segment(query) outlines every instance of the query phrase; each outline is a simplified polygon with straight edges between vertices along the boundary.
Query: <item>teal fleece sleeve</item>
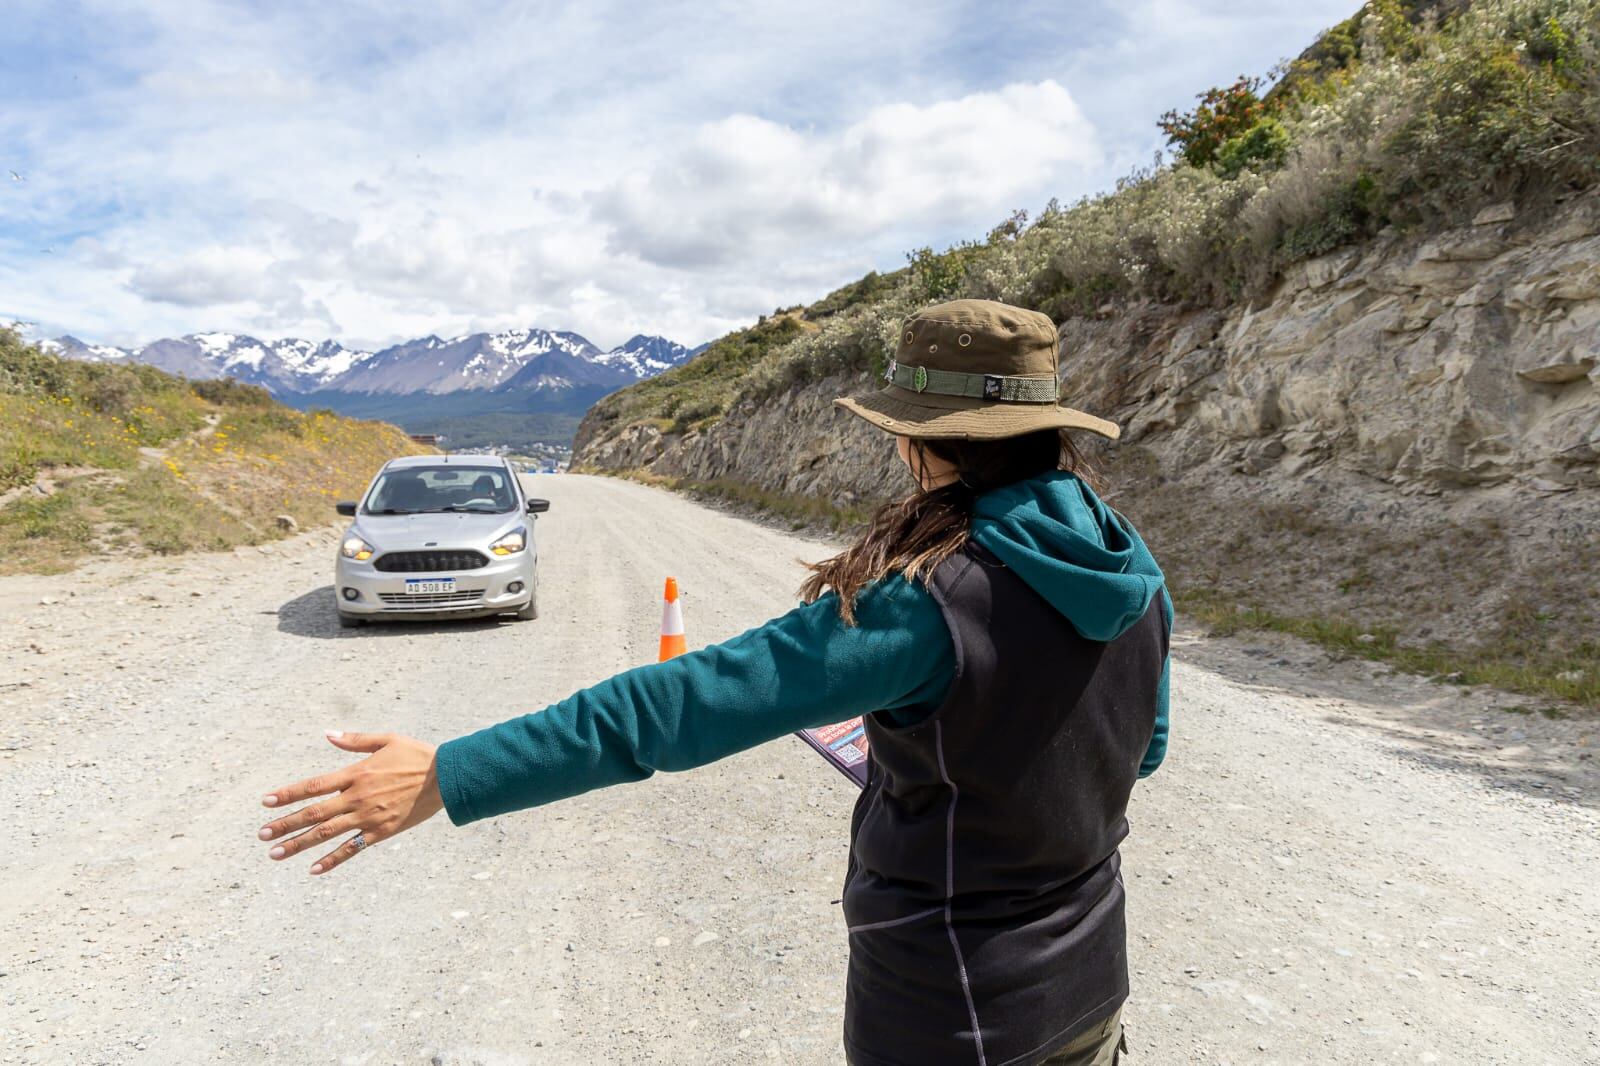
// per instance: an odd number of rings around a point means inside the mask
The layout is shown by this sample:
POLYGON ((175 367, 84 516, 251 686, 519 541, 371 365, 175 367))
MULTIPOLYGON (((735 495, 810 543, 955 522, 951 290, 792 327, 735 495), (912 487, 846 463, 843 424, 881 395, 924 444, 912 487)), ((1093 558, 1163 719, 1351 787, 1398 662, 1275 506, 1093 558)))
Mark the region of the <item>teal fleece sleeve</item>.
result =
POLYGON ((646 779, 658 770, 679 771, 697 767, 800 729, 833 723, 876 710, 929 714, 942 702, 954 675, 954 651, 942 614, 927 590, 896 575, 869 588, 857 598, 857 625, 847 628, 839 618, 837 597, 831 593, 726 642, 619 674, 549 707, 442 744, 437 751, 437 775, 447 814, 456 825, 566 798, 609 785, 646 779))
MULTIPOLYGON (((1170 711, 1170 680, 1171 664, 1170 652, 1163 661, 1157 689, 1157 710, 1153 735, 1139 770, 1139 778, 1146 778, 1155 772, 1163 763, 1168 744, 1170 711)), ((1173 624, 1174 616, 1171 598, 1164 587, 1160 593, 1162 600, 1162 609, 1169 638, 1173 624)))

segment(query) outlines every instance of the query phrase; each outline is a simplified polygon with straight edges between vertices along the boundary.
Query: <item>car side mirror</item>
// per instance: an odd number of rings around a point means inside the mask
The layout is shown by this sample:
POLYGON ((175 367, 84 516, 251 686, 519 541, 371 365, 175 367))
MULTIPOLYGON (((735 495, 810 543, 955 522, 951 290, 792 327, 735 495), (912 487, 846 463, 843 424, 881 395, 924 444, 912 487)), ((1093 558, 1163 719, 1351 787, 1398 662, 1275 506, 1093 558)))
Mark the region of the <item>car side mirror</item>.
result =
POLYGON ((529 498, 526 504, 526 511, 530 514, 539 514, 547 512, 550 508, 550 503, 547 499, 529 498))
POLYGON ((355 517, 357 509, 357 504, 352 501, 341 501, 336 504, 336 510, 339 515, 349 517, 355 517))

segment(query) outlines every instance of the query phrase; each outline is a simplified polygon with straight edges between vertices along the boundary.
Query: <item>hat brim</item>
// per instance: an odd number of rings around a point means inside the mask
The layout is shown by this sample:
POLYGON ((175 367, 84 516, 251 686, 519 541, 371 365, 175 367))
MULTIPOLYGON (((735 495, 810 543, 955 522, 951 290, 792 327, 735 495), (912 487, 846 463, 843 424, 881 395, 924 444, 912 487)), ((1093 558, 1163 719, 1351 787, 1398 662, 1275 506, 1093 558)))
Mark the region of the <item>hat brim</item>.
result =
POLYGON ((1121 435, 1117 424, 1075 409, 1056 404, 1024 404, 910 393, 893 385, 869 394, 835 399, 835 405, 896 436, 935 439, 999 440, 1047 429, 1082 429, 1115 440, 1121 435), (905 397, 916 396, 920 403, 905 397))

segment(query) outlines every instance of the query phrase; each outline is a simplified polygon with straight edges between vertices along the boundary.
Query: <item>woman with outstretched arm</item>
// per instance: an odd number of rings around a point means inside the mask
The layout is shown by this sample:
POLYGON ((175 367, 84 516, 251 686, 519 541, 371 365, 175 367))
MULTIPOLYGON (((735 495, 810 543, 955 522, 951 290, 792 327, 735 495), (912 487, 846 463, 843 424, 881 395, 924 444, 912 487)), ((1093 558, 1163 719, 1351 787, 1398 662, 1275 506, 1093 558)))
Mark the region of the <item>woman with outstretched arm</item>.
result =
POLYGON ((843 901, 850 947, 844 1028, 845 1055, 852 1064, 1112 1064, 1118 1059, 1128 979, 1119 850, 1131 788, 1160 764, 1166 750, 1170 605, 1161 571, 1131 524, 1097 497, 1069 432, 1117 436, 1114 424, 1059 404, 1057 332, 1047 315, 988 301, 964 300, 925 308, 905 321, 882 390, 837 404, 892 434, 916 485, 906 497, 882 508, 852 547, 812 568, 799 608, 726 642, 612 677, 551 707, 433 747, 402 735, 329 734, 333 744, 368 758, 267 794, 268 808, 312 801, 260 830, 279 860, 354 833, 309 868, 318 876, 442 810, 458 825, 713 761, 795 731, 865 715, 872 765, 852 818, 843 901))

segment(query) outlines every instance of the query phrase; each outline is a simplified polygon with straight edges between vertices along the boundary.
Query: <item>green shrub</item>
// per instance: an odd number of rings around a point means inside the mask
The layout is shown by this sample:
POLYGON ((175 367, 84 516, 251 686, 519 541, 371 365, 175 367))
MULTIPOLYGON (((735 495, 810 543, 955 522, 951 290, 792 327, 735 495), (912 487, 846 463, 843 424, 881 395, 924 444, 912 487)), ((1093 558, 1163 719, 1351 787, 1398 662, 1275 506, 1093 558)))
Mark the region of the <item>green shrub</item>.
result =
POLYGON ((935 253, 930 247, 923 247, 907 254, 913 284, 920 295, 929 302, 935 302, 954 296, 962 287, 967 266, 976 257, 979 246, 968 243, 956 246, 942 253, 935 253))
POLYGON ((265 407, 275 406, 276 402, 267 390, 259 386, 244 383, 232 378, 195 380, 190 383, 190 389, 203 400, 220 406, 265 407))
POLYGON ((35 540, 53 538, 68 542, 86 540, 91 533, 90 527, 77 508, 75 499, 66 493, 42 497, 20 499, 0 513, 0 520, 9 525, 24 539, 35 540))
POLYGON ((1169 111, 1162 116, 1158 123, 1170 146, 1175 148, 1183 161, 1191 166, 1204 167, 1216 161, 1223 146, 1229 141, 1246 133, 1267 115, 1267 106, 1257 92, 1263 82, 1260 78, 1241 75, 1231 86, 1210 88, 1198 95, 1199 105, 1190 112, 1169 111))
POLYGON ((1267 102, 1289 105, 1327 100, 1342 83, 1344 74, 1356 66, 1359 60, 1380 60, 1386 58, 1416 59, 1421 53, 1431 31, 1450 24, 1471 5, 1472 0, 1377 0, 1363 4, 1355 14, 1321 34, 1316 42, 1283 68, 1281 77, 1266 95, 1267 102))
POLYGON ((1268 116, 1261 119, 1247 131, 1224 142, 1216 152, 1215 167, 1218 174, 1226 178, 1232 178, 1248 167, 1258 171, 1273 170, 1281 166, 1288 156, 1292 143, 1290 135, 1282 123, 1273 117, 1268 116))
POLYGON ((1330 192, 1326 210, 1311 218, 1288 227, 1279 240, 1278 247, 1280 258, 1287 262, 1316 257, 1330 252, 1380 228, 1384 218, 1377 185, 1369 175, 1363 174, 1347 184, 1330 192))
POLYGON ((818 320, 844 312, 859 305, 872 302, 891 291, 903 282, 907 272, 903 270, 885 274, 873 271, 858 280, 836 290, 806 309, 806 317, 812 320, 818 320))
POLYGON ((0 392, 19 394, 41 392, 59 394, 65 391, 71 379, 71 369, 63 360, 51 358, 32 345, 28 344, 13 330, 0 326, 0 392))
MULTIPOLYGON (((90 381, 84 391, 86 399, 95 410, 104 413, 117 413, 130 409, 140 390, 136 375, 125 373, 109 373, 100 375, 90 381)), ((124 368, 114 368, 119 371, 124 368)))

